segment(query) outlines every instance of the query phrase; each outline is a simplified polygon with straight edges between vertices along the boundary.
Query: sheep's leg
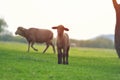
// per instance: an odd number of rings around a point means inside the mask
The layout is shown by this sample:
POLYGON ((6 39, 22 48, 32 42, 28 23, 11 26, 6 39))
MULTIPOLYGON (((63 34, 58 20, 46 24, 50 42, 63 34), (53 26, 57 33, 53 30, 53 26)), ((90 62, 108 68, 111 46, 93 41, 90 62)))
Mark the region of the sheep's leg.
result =
POLYGON ((62 57, 63 61, 63 64, 67 63, 66 62, 66 58, 65 60, 66 56, 66 51, 67 50, 63 49, 63 59, 62 57))
POLYGON ((63 64, 67 64, 66 63, 65 59, 66 55, 63 51, 63 64))
POLYGON ((68 62, 67 51, 68 53, 67 49, 64 49, 63 52, 63 64, 67 64, 68 62))
POLYGON ((58 49, 58 64, 62 64, 62 54, 61 49, 58 49))
POLYGON ((68 64, 68 51, 66 54, 66 60, 65 64, 68 64))
POLYGON ((47 44, 46 42, 46 47, 44 51, 42 52, 45 53, 49 46, 48 42, 47 44))
POLYGON ((26 52, 29 52, 30 48, 30 42, 28 42, 28 51, 26 52))
POLYGON ((66 64, 70 63, 68 62, 69 52, 69 47, 67 48, 66 57, 66 64))
POLYGON ((33 44, 34 46, 34 42, 32 42, 31 47, 36 51, 38 51, 38 49, 34 48, 33 44))

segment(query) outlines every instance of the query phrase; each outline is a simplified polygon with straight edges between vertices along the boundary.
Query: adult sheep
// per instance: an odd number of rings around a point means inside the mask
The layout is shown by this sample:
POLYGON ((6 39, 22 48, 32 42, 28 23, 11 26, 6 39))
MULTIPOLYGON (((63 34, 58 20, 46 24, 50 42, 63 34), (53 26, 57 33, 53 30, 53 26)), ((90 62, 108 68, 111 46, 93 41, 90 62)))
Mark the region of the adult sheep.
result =
POLYGON ((61 63, 66 64, 68 64, 69 48, 70 48, 69 37, 67 34, 68 33, 64 33, 64 29, 65 31, 69 31, 69 29, 64 27, 63 25, 59 25, 51 28, 53 29, 57 29, 57 45, 58 59, 58 64, 63 64, 61 63))
POLYGON ((30 49, 30 45, 35 51, 38 51, 38 49, 34 48, 33 44, 34 46, 34 43, 44 43, 45 42, 47 46, 46 47, 44 51, 42 52, 45 53, 49 46, 50 44, 53 48, 54 54, 55 52, 55 48, 52 42, 53 37, 53 33, 49 30, 45 29, 41 29, 33 28, 26 29, 22 27, 18 27, 16 33, 15 31, 16 36, 17 34, 23 37, 25 37, 28 43, 28 53, 30 49))

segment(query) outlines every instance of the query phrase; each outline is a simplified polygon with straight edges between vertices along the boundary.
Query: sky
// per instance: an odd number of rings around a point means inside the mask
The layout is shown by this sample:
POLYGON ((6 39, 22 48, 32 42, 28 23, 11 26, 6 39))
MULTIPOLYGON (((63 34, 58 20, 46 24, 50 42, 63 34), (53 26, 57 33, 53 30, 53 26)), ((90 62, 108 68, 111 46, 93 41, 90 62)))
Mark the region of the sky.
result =
MULTIPOLYGON (((113 7, 112 0, 0 0, 0 18, 4 18, 8 25, 8 30, 12 32, 14 34, 17 29, 18 26, 22 26, 25 28, 29 28, 33 27, 38 28, 43 28, 52 30, 53 31, 56 38, 56 30, 53 30, 50 28, 61 24, 70 29, 69 30, 67 33, 69 34, 70 38, 82 40, 80 39, 88 39, 93 38, 99 35, 106 34, 104 35, 110 34, 114 34, 116 18, 115 13, 115 11, 113 7)), ((117 1, 120 2, 120 0, 117 1)))

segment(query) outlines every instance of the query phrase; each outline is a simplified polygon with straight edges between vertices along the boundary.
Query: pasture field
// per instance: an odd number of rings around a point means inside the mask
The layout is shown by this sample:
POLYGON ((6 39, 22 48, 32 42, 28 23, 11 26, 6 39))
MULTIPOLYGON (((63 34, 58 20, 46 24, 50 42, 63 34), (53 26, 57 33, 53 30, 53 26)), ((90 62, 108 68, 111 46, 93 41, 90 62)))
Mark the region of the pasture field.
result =
POLYGON ((101 49, 83 48, 71 48, 70 50, 69 61, 69 65, 57 64, 57 54, 54 54, 51 47, 49 48, 45 54, 43 54, 41 53, 45 47, 46 46, 40 45, 35 45, 39 50, 40 51, 36 52, 31 49, 30 48, 30 53, 28 53, 26 52, 27 48, 27 44, 7 42, 0 42, 0 80, 120 80, 120 59, 118 59, 117 55, 115 51, 116 50, 108 49, 101 49))

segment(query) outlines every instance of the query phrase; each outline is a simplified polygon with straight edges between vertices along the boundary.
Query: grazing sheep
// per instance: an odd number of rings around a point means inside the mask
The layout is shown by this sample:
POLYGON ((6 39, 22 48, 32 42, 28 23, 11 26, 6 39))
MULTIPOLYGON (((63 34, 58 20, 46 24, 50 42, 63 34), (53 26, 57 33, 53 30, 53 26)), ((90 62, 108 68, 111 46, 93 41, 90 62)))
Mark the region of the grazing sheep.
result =
POLYGON ((64 27, 63 25, 58 25, 58 26, 52 27, 52 29, 57 29, 57 33, 59 34, 57 35, 57 52, 58 52, 58 64, 62 64, 63 63, 63 64, 68 64, 69 48, 70 48, 69 37, 66 33, 64 33, 64 29, 65 31, 69 31, 69 29, 64 27), (62 59, 63 59, 63 60, 62 59), (63 62, 62 62, 63 61, 63 62))
POLYGON ((46 47, 44 51, 42 52, 45 53, 49 46, 50 44, 53 48, 54 54, 55 52, 55 48, 52 42, 53 37, 53 33, 49 30, 45 29, 40 29, 34 28, 26 29, 22 27, 18 27, 16 33, 15 31, 16 36, 17 34, 23 37, 25 37, 28 43, 28 51, 29 53, 30 46, 36 51, 37 51, 39 50, 33 47, 34 43, 44 43, 45 42, 47 46, 46 47))

